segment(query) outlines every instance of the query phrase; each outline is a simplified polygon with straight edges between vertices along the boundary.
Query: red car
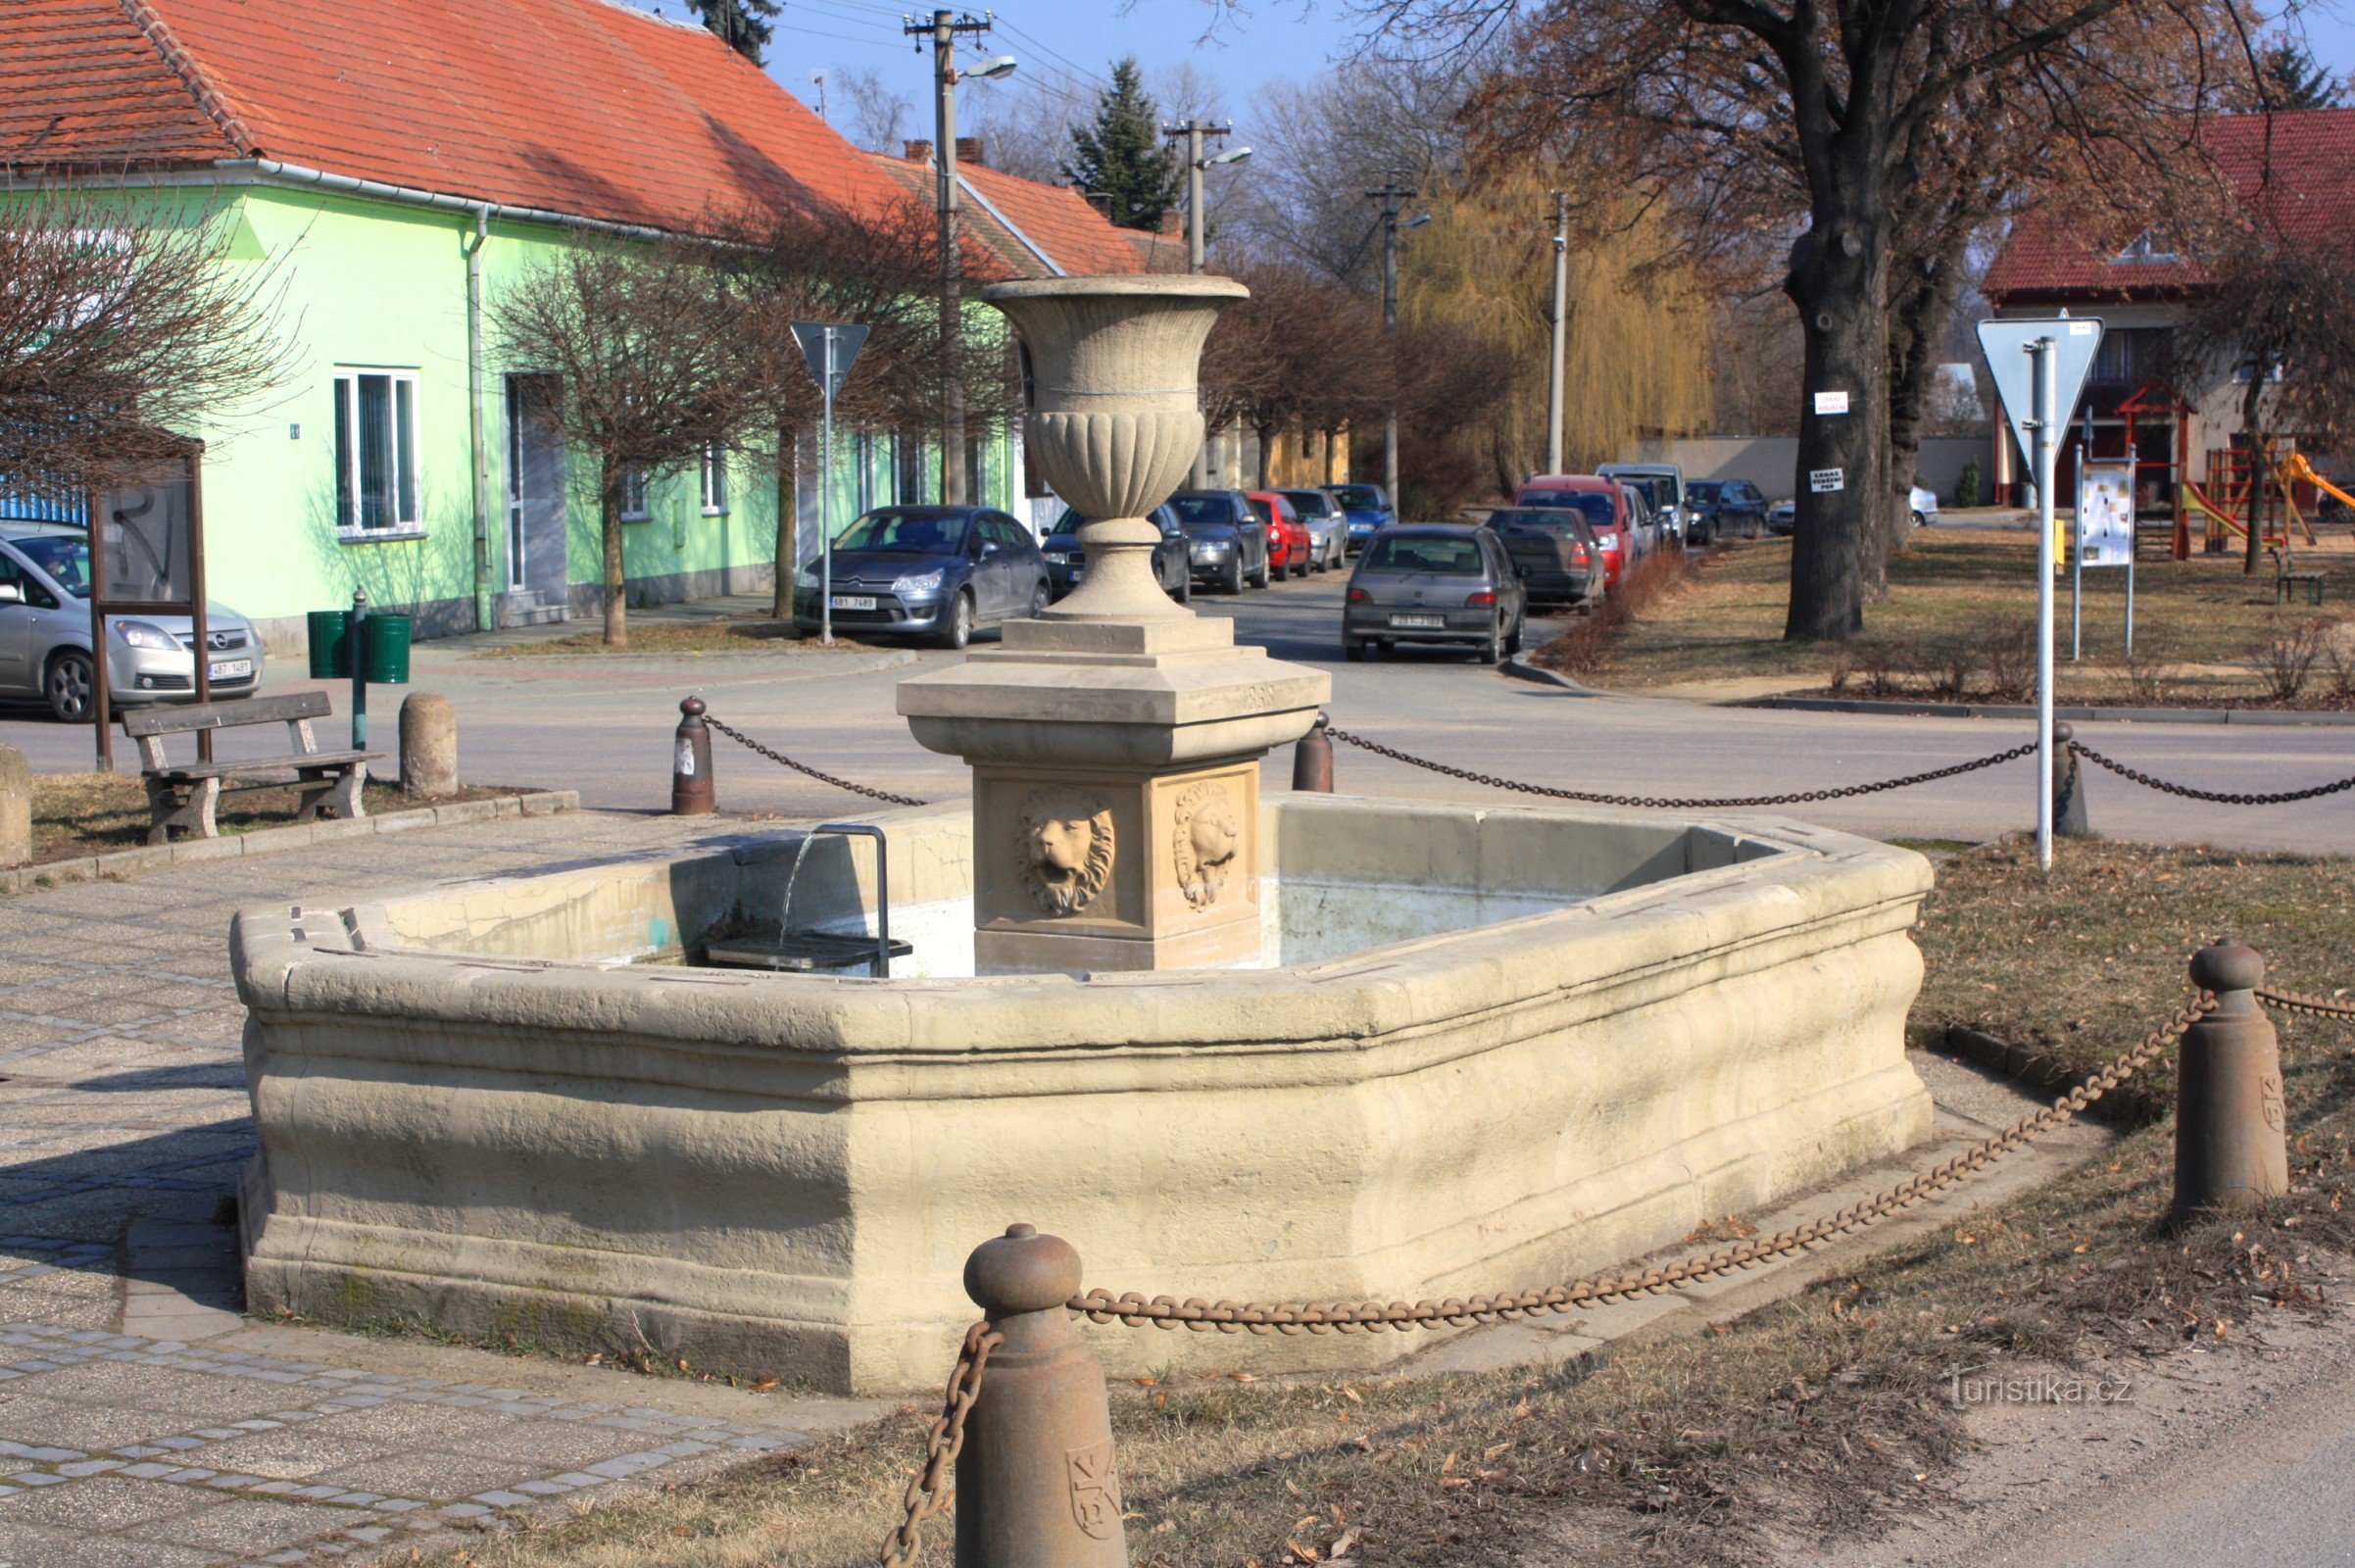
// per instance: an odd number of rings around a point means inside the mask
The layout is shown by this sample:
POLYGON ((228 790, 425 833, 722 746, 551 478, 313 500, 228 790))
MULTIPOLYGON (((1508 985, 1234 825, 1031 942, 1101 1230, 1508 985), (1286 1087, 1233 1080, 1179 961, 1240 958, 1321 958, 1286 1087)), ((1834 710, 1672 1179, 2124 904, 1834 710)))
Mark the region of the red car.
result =
POLYGON ((1246 492, 1246 497, 1253 512, 1267 527, 1270 571, 1304 578, 1311 569, 1312 540, 1291 501, 1278 491, 1246 492))
POLYGON ((1635 531, 1637 520, 1632 514, 1623 482, 1595 475, 1539 475, 1524 481, 1516 495, 1516 507, 1574 509, 1584 514, 1603 560, 1605 588, 1617 585, 1636 553, 1635 531))

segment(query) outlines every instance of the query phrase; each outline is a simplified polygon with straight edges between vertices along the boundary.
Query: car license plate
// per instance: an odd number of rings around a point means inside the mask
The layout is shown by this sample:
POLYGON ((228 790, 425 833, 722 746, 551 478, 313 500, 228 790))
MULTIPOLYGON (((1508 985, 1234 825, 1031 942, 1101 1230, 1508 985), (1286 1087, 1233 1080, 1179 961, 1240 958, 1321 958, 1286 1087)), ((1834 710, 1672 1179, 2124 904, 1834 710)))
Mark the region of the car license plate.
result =
POLYGON ((877 600, 870 596, 850 596, 839 595, 831 597, 829 603, 832 610, 872 611, 877 608, 877 600))
POLYGON ((1395 613, 1390 616, 1390 626, 1395 629, 1442 629, 1446 623, 1444 615, 1429 614, 1395 613))
POLYGON ((214 681, 244 679, 252 676, 254 665, 250 659, 208 663, 208 679, 214 681))

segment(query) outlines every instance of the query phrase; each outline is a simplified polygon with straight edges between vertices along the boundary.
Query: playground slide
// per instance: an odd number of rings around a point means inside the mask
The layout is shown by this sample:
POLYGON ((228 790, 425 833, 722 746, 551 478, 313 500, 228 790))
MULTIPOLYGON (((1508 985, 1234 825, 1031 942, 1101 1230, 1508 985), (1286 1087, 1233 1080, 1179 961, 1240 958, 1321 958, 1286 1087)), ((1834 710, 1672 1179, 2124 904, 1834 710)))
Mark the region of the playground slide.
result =
POLYGON ((2180 484, 2188 509, 2220 523, 2233 536, 2246 539, 2246 529, 2240 520, 2212 503, 2196 482, 2186 479, 2180 484))
POLYGON ((2303 480, 2351 509, 2355 509, 2355 496, 2340 488, 2317 471, 2303 453, 2292 453, 2282 466, 2283 474, 2292 481, 2303 480))

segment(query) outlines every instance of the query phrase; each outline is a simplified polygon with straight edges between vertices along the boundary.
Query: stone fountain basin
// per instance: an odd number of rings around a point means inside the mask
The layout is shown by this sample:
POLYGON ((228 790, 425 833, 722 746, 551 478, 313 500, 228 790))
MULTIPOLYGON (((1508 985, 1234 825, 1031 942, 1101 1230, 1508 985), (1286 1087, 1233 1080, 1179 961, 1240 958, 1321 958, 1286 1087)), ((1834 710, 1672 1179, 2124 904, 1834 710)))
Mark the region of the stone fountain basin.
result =
MULTIPOLYGON (((1275 874, 1256 888, 1269 944, 1262 968, 969 979, 972 843, 964 805, 879 816, 890 837, 894 934, 915 940, 917 977, 883 980, 718 971, 673 963, 705 935, 771 924, 798 835, 782 834, 426 889, 377 906, 249 908, 231 931, 259 1149, 244 1187, 248 1300, 352 1326, 399 1319, 566 1349, 651 1349, 694 1364, 863 1395, 932 1387, 973 1310, 957 1284, 969 1248, 1021 1218, 1074 1241, 1093 1286, 1210 1299, 1415 1298, 1537 1285, 1607 1266, 1926 1138, 1932 1103, 1903 1055, 1903 1023, 1922 972, 1908 930, 1932 876, 1918 854, 1792 821, 1284 795, 1261 808, 1275 874)), ((1094 1337, 1115 1372, 1187 1364, 1266 1370, 1373 1365, 1431 1344, 1429 1336, 1219 1336, 1114 1330, 1094 1337)), ((867 850, 815 840, 795 895, 795 908, 858 930, 875 894, 867 850)))

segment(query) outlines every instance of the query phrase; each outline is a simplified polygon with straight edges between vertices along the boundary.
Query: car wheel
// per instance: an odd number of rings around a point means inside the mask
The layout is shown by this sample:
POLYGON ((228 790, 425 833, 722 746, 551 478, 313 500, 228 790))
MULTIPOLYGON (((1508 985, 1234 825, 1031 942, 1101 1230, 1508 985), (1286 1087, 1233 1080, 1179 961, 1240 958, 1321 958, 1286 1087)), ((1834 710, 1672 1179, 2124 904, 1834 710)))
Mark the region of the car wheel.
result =
POLYGON ((1173 596, 1176 604, 1185 605, 1190 604, 1192 589, 1192 575, 1190 571, 1181 577, 1173 596))
POLYGON ((1263 589, 1269 586, 1271 579, 1271 568, 1263 564, 1251 576, 1251 585, 1255 588, 1263 589))
POLYGON ((1911 513, 1913 526, 1918 527, 1927 526, 1928 520, 1924 514, 1917 510, 1911 513))
POLYGON ((1503 656, 1502 651, 1503 638, 1501 630, 1493 631, 1485 642, 1480 645, 1477 651, 1479 662, 1485 665, 1494 665, 1498 663, 1503 656))
POLYGON ((1224 587, 1226 592, 1233 595, 1240 595, 1244 590, 1246 583, 1246 572, 1239 558, 1230 564, 1224 587))
POLYGON ((955 598, 939 635, 940 646, 953 650, 963 650, 968 646, 974 630, 975 614, 973 600, 969 592, 959 591, 955 598))
POLYGON ((67 650, 53 657, 44 677, 43 691, 53 716, 62 723, 86 723, 92 719, 94 707, 94 666, 89 655, 78 650, 67 650))
POLYGON ((1042 616, 1052 601, 1047 583, 1041 581, 1034 589, 1029 611, 1029 617, 1034 619, 1042 616))
POLYGON ((1507 657, 1519 654, 1523 649, 1525 630, 1525 616, 1517 618, 1504 644, 1503 652, 1507 657))
POLYGON ((1365 656, 1365 645, 1357 640, 1345 638, 1343 648, 1345 661, 1351 662, 1362 662, 1365 656))

